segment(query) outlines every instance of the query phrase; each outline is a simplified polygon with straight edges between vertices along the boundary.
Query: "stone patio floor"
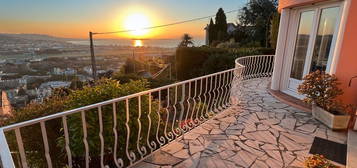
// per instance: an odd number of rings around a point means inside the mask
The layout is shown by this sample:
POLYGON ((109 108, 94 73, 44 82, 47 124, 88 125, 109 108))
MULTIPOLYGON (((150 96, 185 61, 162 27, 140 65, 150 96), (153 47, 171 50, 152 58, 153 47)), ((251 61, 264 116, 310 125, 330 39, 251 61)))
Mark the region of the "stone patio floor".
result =
POLYGON ((183 136, 155 152, 144 160, 133 166, 146 168, 167 167, 184 168, 188 167, 209 168, 228 168, 243 167, 262 168, 303 167, 303 161, 308 155, 309 150, 315 136, 341 143, 346 143, 346 132, 335 132, 313 119, 310 113, 307 113, 280 102, 268 93, 267 86, 271 78, 261 78, 247 81, 242 83, 240 102, 221 112, 211 119, 187 133, 183 136))

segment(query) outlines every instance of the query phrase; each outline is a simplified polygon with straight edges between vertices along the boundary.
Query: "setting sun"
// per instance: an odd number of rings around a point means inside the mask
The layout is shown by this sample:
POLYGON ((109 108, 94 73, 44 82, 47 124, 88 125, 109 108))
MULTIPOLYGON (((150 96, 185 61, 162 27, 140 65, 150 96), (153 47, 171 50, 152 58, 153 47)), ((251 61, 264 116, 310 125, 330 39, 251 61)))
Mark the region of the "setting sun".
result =
POLYGON ((124 25, 127 30, 134 30, 129 33, 134 36, 143 36, 149 33, 149 30, 145 29, 146 28, 151 26, 149 18, 145 15, 140 13, 134 13, 136 14, 132 14, 128 16, 127 16, 124 22, 124 25))

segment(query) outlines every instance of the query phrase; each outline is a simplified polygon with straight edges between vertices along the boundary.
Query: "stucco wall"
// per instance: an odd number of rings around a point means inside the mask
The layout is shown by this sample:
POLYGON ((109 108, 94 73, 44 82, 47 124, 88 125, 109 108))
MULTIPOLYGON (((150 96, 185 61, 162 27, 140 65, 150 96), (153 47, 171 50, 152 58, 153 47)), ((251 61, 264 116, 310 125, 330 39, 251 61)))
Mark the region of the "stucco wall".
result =
POLYGON ((340 57, 337 65, 336 74, 337 78, 342 82, 341 86, 345 92, 343 96, 342 95, 342 100, 347 103, 357 104, 357 79, 354 79, 351 87, 348 87, 348 84, 351 77, 357 75, 357 17, 357 0, 351 0, 351 3, 348 16, 341 48, 340 57))
POLYGON ((284 8, 291 7, 301 6, 304 5, 314 3, 325 1, 329 1, 327 0, 279 0, 279 11, 284 8))
MULTIPOLYGON (((357 0, 350 0, 351 4, 349 10, 345 30, 343 35, 341 48, 340 52, 340 56, 337 64, 336 71, 336 75, 341 83, 340 87, 344 90, 344 94, 341 98, 345 103, 357 105, 357 79, 354 79, 350 88, 348 85, 349 81, 352 77, 357 75, 357 15, 357 0)), ((329 0, 279 0, 279 10, 286 8, 301 6, 324 1, 331 1, 329 0)))

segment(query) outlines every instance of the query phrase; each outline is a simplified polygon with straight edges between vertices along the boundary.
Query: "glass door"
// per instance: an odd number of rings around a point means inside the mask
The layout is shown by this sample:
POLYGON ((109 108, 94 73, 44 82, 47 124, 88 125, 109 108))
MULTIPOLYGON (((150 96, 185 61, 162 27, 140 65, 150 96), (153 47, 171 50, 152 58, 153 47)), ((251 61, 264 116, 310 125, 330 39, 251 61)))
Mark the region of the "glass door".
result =
POLYGON ((314 19, 316 11, 314 10, 310 10, 308 11, 304 11, 300 12, 298 28, 295 43, 293 57, 290 74, 288 85, 288 89, 292 90, 296 90, 297 86, 300 84, 304 74, 304 72, 307 56, 309 51, 309 47, 311 42, 314 21, 314 19))
POLYGON ((297 26, 297 34, 295 37, 295 42, 293 46, 294 48, 291 53, 292 55, 292 59, 290 73, 288 81, 288 90, 292 91, 297 93, 297 89, 298 85, 302 82, 302 78, 309 73, 318 70, 325 71, 329 72, 329 68, 332 60, 339 23, 340 15, 340 5, 331 5, 329 6, 323 6, 308 10, 302 10, 298 12, 299 16, 297 26))

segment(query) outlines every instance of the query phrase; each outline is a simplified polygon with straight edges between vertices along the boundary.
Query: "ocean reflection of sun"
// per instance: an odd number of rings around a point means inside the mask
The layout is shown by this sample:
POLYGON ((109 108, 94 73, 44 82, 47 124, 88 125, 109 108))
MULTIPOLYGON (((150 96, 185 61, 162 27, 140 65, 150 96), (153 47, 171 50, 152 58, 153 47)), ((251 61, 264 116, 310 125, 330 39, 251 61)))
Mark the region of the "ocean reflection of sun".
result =
POLYGON ((142 40, 134 40, 134 47, 142 47, 143 45, 143 44, 142 40))

